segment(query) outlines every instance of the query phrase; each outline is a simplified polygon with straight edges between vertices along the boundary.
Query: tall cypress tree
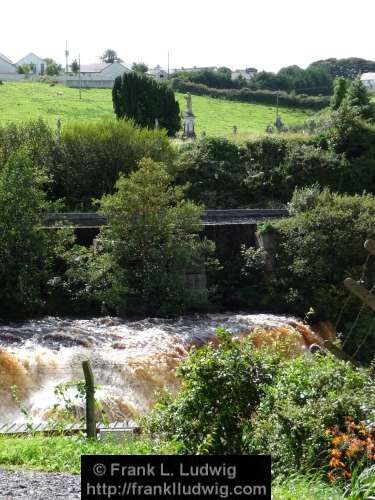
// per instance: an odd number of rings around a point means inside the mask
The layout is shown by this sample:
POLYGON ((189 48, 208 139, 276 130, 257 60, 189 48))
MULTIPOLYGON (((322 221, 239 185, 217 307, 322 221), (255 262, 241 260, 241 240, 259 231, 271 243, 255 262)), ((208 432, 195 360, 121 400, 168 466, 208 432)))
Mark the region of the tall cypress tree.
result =
POLYGON ((113 105, 115 114, 119 118, 127 117, 132 119, 139 125, 145 127, 153 128, 157 118, 161 127, 167 129, 169 135, 174 135, 181 127, 180 109, 173 90, 165 84, 160 84, 153 79, 144 75, 133 72, 129 72, 120 77, 116 78, 112 92, 113 105))

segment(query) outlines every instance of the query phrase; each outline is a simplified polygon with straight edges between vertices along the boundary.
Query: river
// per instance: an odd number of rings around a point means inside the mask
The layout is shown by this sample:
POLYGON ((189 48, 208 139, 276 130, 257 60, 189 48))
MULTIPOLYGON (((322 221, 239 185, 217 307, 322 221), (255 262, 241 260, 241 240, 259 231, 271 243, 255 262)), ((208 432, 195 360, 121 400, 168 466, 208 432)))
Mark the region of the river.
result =
MULTIPOLYGON (((55 415, 53 408, 62 408, 66 404, 55 393, 56 386, 72 380, 83 380, 81 363, 88 358, 92 365, 96 384, 98 384, 97 397, 101 402, 110 421, 133 420, 147 411, 155 400, 155 394, 162 389, 175 391, 178 386, 175 369, 192 346, 200 346, 215 340, 217 327, 224 327, 234 335, 254 335, 256 344, 267 342, 276 337, 292 336, 297 350, 302 351, 318 340, 313 331, 296 319, 291 317, 266 314, 229 313, 186 316, 176 319, 156 319, 128 320, 112 317, 83 319, 50 317, 18 323, 0 324, 0 423, 24 420, 26 413, 33 422, 47 421, 55 415)), ((73 401, 78 415, 83 411, 83 401, 75 399, 76 391, 74 387, 66 390, 67 399, 73 401)))

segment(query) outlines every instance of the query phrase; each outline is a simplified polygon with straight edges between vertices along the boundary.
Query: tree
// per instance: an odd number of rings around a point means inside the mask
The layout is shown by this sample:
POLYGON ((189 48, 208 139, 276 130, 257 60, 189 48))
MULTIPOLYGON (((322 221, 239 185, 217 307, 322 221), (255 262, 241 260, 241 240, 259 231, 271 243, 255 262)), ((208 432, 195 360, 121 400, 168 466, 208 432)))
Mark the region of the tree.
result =
POLYGON ((0 170, 0 317, 19 316, 40 313, 44 304, 43 289, 50 277, 53 234, 42 229, 41 222, 49 206, 47 202, 43 187, 47 179, 41 170, 36 167, 25 151, 19 150, 13 154, 0 170))
POLYGON ((100 58, 102 62, 108 63, 121 62, 122 62, 122 59, 118 56, 116 51, 112 49, 107 49, 100 58))
POLYGON ((79 64, 77 60, 76 59, 74 60, 73 61, 71 65, 71 69, 74 74, 77 74, 78 73, 80 68, 79 69, 79 64))
POLYGON ((184 199, 184 188, 172 186, 172 179, 163 164, 147 158, 139 162, 139 168, 128 177, 120 176, 116 186, 117 191, 112 195, 107 195, 102 198, 99 211, 106 216, 110 227, 103 230, 100 237, 105 252, 110 255, 117 270, 112 288, 120 291, 114 301, 121 312, 152 313, 157 314, 182 312, 191 304, 192 294, 186 287, 184 272, 192 263, 194 259, 201 258, 205 244, 196 237, 201 227, 201 207, 184 199))
POLYGON ((338 110, 341 105, 347 94, 348 86, 348 81, 343 77, 337 77, 334 81, 334 85, 333 96, 332 96, 330 105, 331 109, 335 111, 338 110))
POLYGON ((114 83, 112 95, 114 110, 118 118, 122 118, 127 117, 132 119, 139 125, 145 127, 154 128, 155 123, 155 119, 158 119, 160 127, 165 128, 169 135, 173 135, 180 129, 181 123, 179 105, 175 97, 174 91, 169 87, 156 81, 153 79, 135 72, 124 73, 122 77, 117 77, 114 83))
POLYGON ((352 81, 348 89, 346 97, 346 101, 349 106, 356 111, 361 118, 368 119, 375 119, 375 112, 374 105, 371 103, 369 95, 366 88, 358 76, 356 79, 352 81))
POLYGON ((132 66, 132 70, 138 73, 144 74, 148 72, 148 66, 144 63, 143 62, 137 63, 134 62, 132 66))
POLYGON ((60 74, 62 70, 62 66, 55 61, 51 58, 47 58, 45 59, 46 67, 46 71, 45 71, 48 76, 55 76, 60 74))
POLYGON ((227 77, 229 79, 231 79, 232 72, 230 68, 226 67, 221 67, 216 70, 220 73, 221 73, 227 77))
POLYGON ((17 72, 20 74, 26 74, 34 72, 35 66, 33 63, 28 63, 30 64, 19 65, 17 68, 17 72))

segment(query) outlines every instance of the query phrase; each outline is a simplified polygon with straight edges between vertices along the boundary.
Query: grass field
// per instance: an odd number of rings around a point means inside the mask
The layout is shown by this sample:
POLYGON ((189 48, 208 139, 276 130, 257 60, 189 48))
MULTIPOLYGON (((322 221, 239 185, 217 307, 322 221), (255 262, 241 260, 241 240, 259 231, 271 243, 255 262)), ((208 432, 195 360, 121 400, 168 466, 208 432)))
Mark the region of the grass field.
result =
MULTIPOLYGON (((54 125, 59 118, 64 122, 74 120, 88 120, 103 117, 113 116, 111 89, 91 89, 82 91, 82 100, 79 100, 79 89, 71 89, 61 85, 50 86, 45 83, 19 82, 7 82, 0 86, 0 124, 14 121, 18 122, 41 117, 54 125)), ((255 135, 264 133, 266 126, 275 121, 275 107, 259 104, 240 103, 210 98, 203 96, 193 96, 193 108, 197 118, 196 130, 199 135, 204 131, 208 135, 220 135, 229 136, 233 134, 233 126, 237 125, 239 137, 244 134, 255 135)), ((304 110, 281 108, 280 112, 285 124, 291 125, 302 122, 315 112, 311 110, 304 110)), ((185 110, 185 102, 183 94, 177 94, 181 109, 185 110)))

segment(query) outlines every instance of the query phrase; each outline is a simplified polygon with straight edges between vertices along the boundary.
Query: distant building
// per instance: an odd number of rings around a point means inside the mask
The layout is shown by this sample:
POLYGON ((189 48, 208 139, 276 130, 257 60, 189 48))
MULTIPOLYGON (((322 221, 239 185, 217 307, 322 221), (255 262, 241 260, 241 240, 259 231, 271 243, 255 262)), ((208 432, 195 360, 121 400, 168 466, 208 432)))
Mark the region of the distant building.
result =
POLYGON ((0 75, 12 75, 17 74, 17 69, 15 65, 11 62, 11 60, 4 55, 0 53, 0 75))
POLYGON ((131 66, 123 63, 115 62, 113 63, 102 63, 85 65, 81 65, 80 78, 78 74, 67 74, 65 81, 66 85, 70 87, 79 87, 80 85, 84 88, 112 88, 114 81, 118 76, 122 76, 123 74, 131 71, 131 66))
POLYGON ((232 80, 235 80, 241 77, 246 80, 251 80, 257 73, 257 69, 255 68, 247 68, 245 69, 238 69, 232 72, 232 80))
POLYGON ((21 80, 25 77, 22 75, 18 74, 16 65, 12 63, 12 62, 9 58, 4 55, 0 53, 0 81, 12 81, 21 80))
POLYGON ((33 65, 33 68, 32 73, 36 75, 43 75, 45 71, 46 65, 46 64, 45 60, 39 57, 33 53, 30 53, 24 57, 17 62, 16 65, 17 67, 25 65, 33 65))
POLYGON ((361 76, 361 80, 365 87, 371 92, 375 92, 375 73, 369 73, 371 72, 367 73, 363 73, 361 76))
POLYGON ((168 71, 163 68, 159 65, 158 65, 154 68, 150 69, 147 73, 148 75, 158 79, 164 79, 168 78, 168 71))
POLYGON ((216 71, 217 69, 217 67, 216 66, 212 67, 199 67, 193 66, 195 67, 187 68, 182 67, 180 68, 176 68, 171 71, 172 73, 183 72, 192 72, 206 70, 212 71, 216 71))

